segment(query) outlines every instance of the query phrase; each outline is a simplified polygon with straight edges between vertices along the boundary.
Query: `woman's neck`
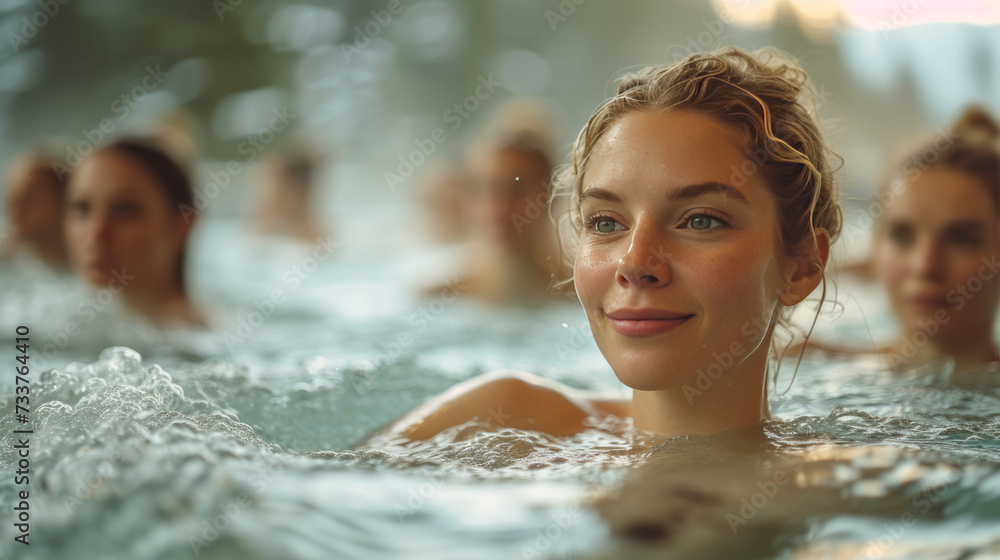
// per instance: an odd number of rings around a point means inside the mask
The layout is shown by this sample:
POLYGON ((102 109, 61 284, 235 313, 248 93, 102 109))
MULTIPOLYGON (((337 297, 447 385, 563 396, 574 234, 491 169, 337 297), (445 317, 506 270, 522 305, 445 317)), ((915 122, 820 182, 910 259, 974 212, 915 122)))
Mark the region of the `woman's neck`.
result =
POLYGON ((156 323, 197 323, 202 322, 179 282, 174 281, 156 287, 140 284, 131 284, 122 291, 122 302, 128 308, 145 316, 156 323))
POLYGON ((992 328, 970 328, 956 335, 946 336, 939 334, 932 336, 925 329, 914 329, 902 338, 894 349, 901 359, 902 365, 930 361, 948 357, 955 360, 957 364, 978 364, 994 362, 998 359, 998 350, 993 338, 992 328))
POLYGON ((694 384, 686 384, 655 391, 634 390, 631 408, 634 425, 637 429, 669 435, 708 434, 730 429, 758 424, 769 415, 764 389, 767 354, 765 343, 761 349, 725 371, 716 380, 706 376, 695 379, 694 384))

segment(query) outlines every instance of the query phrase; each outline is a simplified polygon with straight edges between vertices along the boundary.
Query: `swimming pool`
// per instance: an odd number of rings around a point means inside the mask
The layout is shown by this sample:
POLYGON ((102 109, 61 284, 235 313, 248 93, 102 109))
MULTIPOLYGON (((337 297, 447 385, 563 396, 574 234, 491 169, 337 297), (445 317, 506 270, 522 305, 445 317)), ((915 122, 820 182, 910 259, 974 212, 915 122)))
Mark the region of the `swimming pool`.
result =
MULTIPOLYGON (((158 332, 113 315, 114 301, 85 304, 88 296, 64 279, 4 271, 0 326, 8 343, 0 351, 0 361, 10 371, 18 354, 12 343, 17 324, 29 324, 31 341, 30 548, 13 541, 20 531, 8 520, 3 523, 0 557, 25 558, 632 558, 1000 558, 1000 371, 952 372, 947 363, 889 376, 871 360, 806 359, 786 395, 772 395, 773 421, 761 432, 675 438, 662 443, 631 430, 627 422, 608 422, 570 439, 504 428, 477 433, 474 425, 457 426, 430 441, 402 446, 384 438, 354 450, 364 437, 453 383, 496 368, 524 369, 584 389, 620 390, 621 386, 593 343, 581 308, 571 301, 541 310, 497 309, 463 299, 459 286, 423 300, 410 296, 416 279, 447 275, 453 252, 420 250, 404 244, 390 255, 338 244, 332 255, 311 247, 247 241, 237 221, 216 217, 201 224, 192 257, 194 291, 210 308, 218 327, 204 332, 158 332)), ((859 340, 892 332, 877 293, 845 284, 843 315, 834 323, 821 319, 820 335, 859 340)), ((19 440, 12 373, 0 383, 0 497, 9 520, 23 485, 15 484, 19 440)), ((783 364, 778 389, 788 387, 794 362, 783 364)))

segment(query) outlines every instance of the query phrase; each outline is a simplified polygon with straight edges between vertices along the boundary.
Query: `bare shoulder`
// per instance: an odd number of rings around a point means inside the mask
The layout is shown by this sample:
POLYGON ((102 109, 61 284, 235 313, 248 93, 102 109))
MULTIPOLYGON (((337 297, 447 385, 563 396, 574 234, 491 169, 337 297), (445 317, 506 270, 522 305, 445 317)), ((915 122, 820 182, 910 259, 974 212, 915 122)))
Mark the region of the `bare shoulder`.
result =
POLYGON ((477 420, 501 426, 542 431, 558 436, 572 435, 585 429, 584 420, 602 412, 589 400, 580 396, 580 392, 560 383, 528 373, 514 370, 499 370, 466 381, 431 399, 396 421, 388 430, 414 440, 428 439, 447 428, 472 420, 477 420))

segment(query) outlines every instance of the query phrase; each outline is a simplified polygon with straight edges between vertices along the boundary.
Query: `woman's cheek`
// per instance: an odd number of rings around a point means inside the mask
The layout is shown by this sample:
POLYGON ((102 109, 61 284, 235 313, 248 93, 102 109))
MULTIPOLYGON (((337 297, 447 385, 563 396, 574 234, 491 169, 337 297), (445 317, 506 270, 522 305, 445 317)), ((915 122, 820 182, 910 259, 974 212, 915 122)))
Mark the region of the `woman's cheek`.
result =
POLYGON ((600 298, 602 294, 601 285, 608 281, 601 277, 610 273, 607 269, 606 259, 600 257, 595 247, 582 245, 578 253, 574 268, 574 281, 577 293, 585 308, 589 310, 600 298))
POLYGON ((704 255, 699 258, 700 266, 696 269, 689 269, 687 275, 691 278, 690 286, 703 294, 702 301, 726 300, 745 302, 748 296, 752 296, 749 301, 756 299, 760 286, 765 285, 767 267, 762 265, 763 261, 752 247, 744 250, 732 250, 715 255, 704 255))
POLYGON ((698 299, 705 305, 712 305, 709 314, 717 328, 715 345, 720 348, 727 348, 735 342, 747 347, 756 345, 760 341, 747 339, 749 333, 758 332, 763 334, 763 327, 768 321, 778 295, 774 292, 781 289, 776 284, 781 281, 777 271, 777 264, 754 248, 747 247, 743 250, 729 252, 722 256, 706 260, 705 267, 696 275, 701 281, 690 284, 699 290, 698 299))
POLYGON ((136 265, 142 263, 161 251, 159 247, 165 240, 149 234, 144 227, 138 224, 129 224, 120 227, 117 233, 117 243, 121 250, 121 254, 128 264, 136 265))
POLYGON ((899 283, 905 274, 905 264, 900 255, 887 246, 885 242, 877 242, 873 248, 872 257, 873 270, 876 276, 881 282, 887 286, 899 283))

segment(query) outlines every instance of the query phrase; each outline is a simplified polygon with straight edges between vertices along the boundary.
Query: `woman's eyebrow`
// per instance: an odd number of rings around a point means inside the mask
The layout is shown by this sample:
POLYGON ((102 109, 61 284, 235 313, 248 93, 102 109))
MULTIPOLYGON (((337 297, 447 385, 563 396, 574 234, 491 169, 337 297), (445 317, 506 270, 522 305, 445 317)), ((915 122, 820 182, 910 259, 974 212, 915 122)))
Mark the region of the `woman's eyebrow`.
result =
MULTIPOLYGON (((732 186, 721 182, 707 182, 687 186, 671 191, 668 196, 668 200, 682 200, 694 198, 707 194, 720 194, 724 196, 732 196, 732 198, 745 204, 749 204, 748 200, 739 190, 732 186)), ((621 202, 621 198, 615 193, 599 187, 589 187, 580 194, 580 203, 590 198, 614 202, 621 202)))
POLYGON ((736 200, 745 204, 749 204, 748 200, 739 190, 732 186, 721 182, 707 182, 703 183, 690 185, 674 190, 668 195, 668 199, 673 200, 678 200, 694 198, 707 194, 720 194, 724 196, 731 196, 736 200))
POLYGON ((975 219, 969 219, 947 224, 945 229, 948 231, 964 231, 974 233, 978 233, 988 230, 986 224, 979 220, 975 219))
POLYGON ((619 196, 608 190, 596 187, 589 187, 582 192, 579 198, 579 202, 581 203, 590 198, 612 202, 621 202, 621 198, 619 196))

